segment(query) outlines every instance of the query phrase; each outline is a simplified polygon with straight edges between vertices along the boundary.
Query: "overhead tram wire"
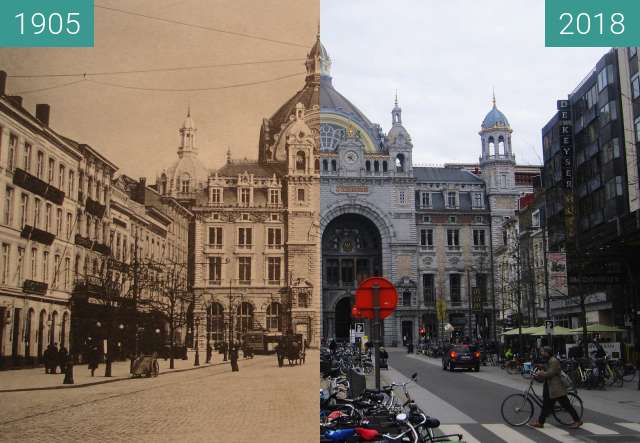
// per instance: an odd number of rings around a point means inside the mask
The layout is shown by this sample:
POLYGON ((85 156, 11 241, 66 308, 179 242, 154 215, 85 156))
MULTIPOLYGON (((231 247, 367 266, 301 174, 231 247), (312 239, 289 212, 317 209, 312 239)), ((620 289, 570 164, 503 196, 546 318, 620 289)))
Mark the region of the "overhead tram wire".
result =
POLYGON ((156 92, 201 92, 219 90, 230 89, 264 84, 307 74, 303 72, 299 72, 297 73, 281 76, 275 78, 257 81, 240 83, 213 87, 199 88, 185 88, 181 89, 175 88, 156 88, 140 87, 124 85, 108 82, 89 79, 85 80, 88 82, 100 85, 132 90, 156 92))
POLYGON ((306 60, 303 58, 290 58, 288 59, 281 59, 228 63, 201 65, 161 68, 138 69, 118 71, 107 71, 85 72, 69 73, 47 74, 26 74, 8 75, 8 78, 23 79, 34 78, 81 77, 100 76, 121 75, 162 72, 171 72, 193 70, 226 67, 231 67, 270 64, 292 62, 300 62, 306 60))
POLYGON ((294 42, 280 40, 249 34, 217 28, 183 22, 176 20, 143 14, 135 12, 96 4, 94 7, 102 9, 152 20, 173 24, 209 31, 253 39, 284 45, 298 47, 308 49, 308 45, 294 42))
POLYGON ((82 80, 77 80, 57 85, 35 89, 15 92, 14 95, 20 95, 20 96, 38 92, 40 92, 52 90, 66 87, 81 83, 86 80, 84 79, 80 79, 82 80))

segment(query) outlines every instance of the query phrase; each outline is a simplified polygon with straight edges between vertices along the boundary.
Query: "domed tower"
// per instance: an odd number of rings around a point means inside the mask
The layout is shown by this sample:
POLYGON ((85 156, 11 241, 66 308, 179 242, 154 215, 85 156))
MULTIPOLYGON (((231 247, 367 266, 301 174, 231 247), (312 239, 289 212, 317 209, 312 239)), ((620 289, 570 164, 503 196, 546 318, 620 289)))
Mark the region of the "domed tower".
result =
POLYGON ((158 189, 161 194, 168 195, 179 198, 191 198, 193 194, 199 190, 206 184, 208 177, 208 171, 202 163, 198 156, 198 151, 196 141, 196 134, 197 130, 189 108, 185 119, 179 131, 180 137, 180 144, 177 151, 178 160, 167 169, 163 171, 157 181, 158 189))
POLYGON ((395 174, 412 175, 412 142, 409 134, 402 124, 402 120, 401 115, 402 111, 398 104, 397 92, 396 94, 394 107, 392 110, 392 126, 387 135, 386 140, 386 145, 388 149, 391 162, 394 167, 395 174))

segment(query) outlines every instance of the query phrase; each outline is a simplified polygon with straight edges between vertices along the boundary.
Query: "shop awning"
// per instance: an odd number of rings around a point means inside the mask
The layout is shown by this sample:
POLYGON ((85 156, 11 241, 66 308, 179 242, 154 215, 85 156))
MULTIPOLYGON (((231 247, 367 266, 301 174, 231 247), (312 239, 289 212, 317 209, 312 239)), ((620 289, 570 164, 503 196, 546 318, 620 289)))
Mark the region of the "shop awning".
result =
MULTIPOLYGON (((571 329, 560 326, 555 326, 553 330, 553 336, 561 336, 574 335, 571 329)), ((535 328, 530 333, 529 331, 530 335, 539 336, 546 336, 547 334, 544 326, 540 326, 535 328)))
MULTIPOLYGON (((624 332, 624 329, 621 329, 614 326, 600 324, 596 322, 596 324, 587 325, 587 332, 592 333, 605 333, 624 332)), ((581 327, 570 330, 572 334, 583 334, 583 328, 581 327)))

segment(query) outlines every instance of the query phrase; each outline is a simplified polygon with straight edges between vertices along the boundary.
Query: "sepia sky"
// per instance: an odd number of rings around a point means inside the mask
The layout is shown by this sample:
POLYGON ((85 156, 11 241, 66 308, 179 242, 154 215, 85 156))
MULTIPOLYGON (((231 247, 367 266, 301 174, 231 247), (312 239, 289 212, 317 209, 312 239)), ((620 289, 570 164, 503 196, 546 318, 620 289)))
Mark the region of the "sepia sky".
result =
POLYGON ((513 147, 518 163, 541 164, 541 129, 555 112, 556 100, 570 93, 593 67, 607 48, 544 48, 544 0, 445 0, 321 0, 322 39, 333 61, 332 72, 334 86, 373 121, 381 124, 386 132, 390 128, 394 94, 397 87, 404 124, 412 137, 414 145, 414 162, 434 164, 477 161, 480 154, 479 128, 491 106, 492 87, 495 86, 498 108, 505 113, 513 129, 513 147))
MULTIPOLYGON (((292 60, 278 63, 119 75, 89 75, 87 80, 61 88, 24 94, 24 106, 33 113, 37 102, 51 104, 51 127, 64 135, 97 148, 118 165, 122 172, 134 177, 147 176, 153 182, 157 172, 177 159, 178 132, 189 106, 198 129, 197 141, 204 164, 210 168, 223 164, 227 148, 231 147, 234 157, 256 158, 260 125, 263 118, 268 117, 304 84, 304 60, 315 39, 319 20, 319 0, 97 0, 95 4, 146 15, 294 43, 287 45, 163 22, 101 8, 95 9, 95 48, 66 48, 0 49, 0 68, 12 75, 87 73, 140 70, 261 61, 292 60), (294 75, 288 78, 253 86, 205 91, 180 92, 148 91, 115 87, 106 83, 149 89, 189 89, 210 88, 268 80, 294 75)), ((41 89, 82 80, 83 76, 42 78, 9 78, 7 87, 10 94, 41 89)))

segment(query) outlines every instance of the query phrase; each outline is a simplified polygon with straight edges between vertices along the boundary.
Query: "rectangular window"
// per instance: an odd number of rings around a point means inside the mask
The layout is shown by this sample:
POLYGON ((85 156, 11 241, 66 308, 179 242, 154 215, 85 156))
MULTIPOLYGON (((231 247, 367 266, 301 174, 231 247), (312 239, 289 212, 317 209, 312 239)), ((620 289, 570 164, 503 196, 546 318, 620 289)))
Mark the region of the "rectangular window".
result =
POLYGON ((250 189, 246 188, 242 188, 241 191, 241 201, 242 205, 247 206, 250 204, 250 189))
MULTIPOLYGON (((53 275, 54 273, 52 285, 53 288, 57 288, 58 280, 58 275, 60 267, 60 255, 54 255, 54 262, 53 275)), ((96 259, 94 259, 94 275, 98 275, 98 268, 97 270, 98 263, 96 259)))
POLYGON ((219 188, 216 188, 212 189, 212 203, 216 204, 220 204, 222 201, 222 190, 219 188))
POLYGON ((297 200, 300 202, 304 202, 305 200, 305 190, 301 188, 297 190, 297 200))
POLYGON ((73 232, 73 214, 69 212, 66 215, 66 230, 65 234, 68 241, 71 241, 71 239, 73 232))
POLYGON ((457 306, 461 305, 461 274, 450 274, 449 277, 450 301, 452 306, 457 306))
POLYGON ((30 278, 33 280, 37 280, 37 258, 38 252, 36 248, 32 248, 31 253, 31 264, 30 271, 31 269, 30 278))
POLYGON ((473 207, 476 208, 482 208, 483 206, 483 198, 482 193, 477 192, 473 194, 473 207))
POLYGON ((631 80, 631 84, 632 96, 633 99, 640 97, 640 74, 635 74, 631 80))
POLYGON ((447 206, 450 208, 455 208, 456 206, 456 192, 448 192, 447 195, 447 206))
POLYGON ((64 273, 64 287, 65 289, 69 289, 70 285, 71 275, 71 261, 69 257, 65 258, 64 273))
POLYGON ((608 73, 607 70, 608 66, 606 66, 599 72, 597 81, 598 87, 598 92, 601 92, 609 83, 608 73))
POLYGON ((23 162, 24 170, 28 172, 31 172, 31 162, 32 148, 31 144, 25 142, 24 147, 24 158, 23 162))
POLYGON ((277 205, 279 202, 279 197, 280 191, 276 189, 270 189, 269 194, 269 203, 273 205, 277 205))
POLYGON ((43 251, 43 255, 42 276, 42 281, 46 283, 48 283, 49 273, 49 252, 47 251, 43 251))
POLYGON ((423 288, 424 304, 428 306, 429 305, 433 305, 435 302, 435 296, 434 275, 432 274, 423 274, 422 277, 423 288))
POLYGON ((474 247, 484 247, 486 246, 485 239, 485 230, 479 229, 474 229, 473 232, 473 241, 474 247))
POLYGON ((47 203, 45 207, 45 217, 44 230, 48 232, 50 231, 51 225, 52 209, 52 205, 48 203, 47 203))
POLYGON ((208 276, 210 285, 215 284, 220 284, 221 280, 221 273, 222 257, 209 257, 208 268, 208 276))
POLYGON ((454 249, 458 249, 459 247, 459 230, 457 229, 448 229, 447 232, 447 244, 449 248, 454 249))
POLYGON ((28 200, 29 198, 27 194, 21 194, 20 218, 20 229, 25 228, 23 227, 27 224, 28 210, 28 200))
POLYGON ((2 273, 0 277, 2 284, 7 284, 9 280, 10 255, 10 245, 3 242, 2 247, 2 273))
POLYGON ((12 218, 13 210, 13 206, 14 192, 13 188, 6 186, 5 202, 4 215, 3 220, 5 225, 11 226, 13 221, 12 218))
POLYGON ((640 117, 639 117, 635 119, 634 124, 636 140, 636 142, 640 142, 640 117))
POLYGON ((18 285, 22 285, 25 254, 25 248, 21 247, 18 247, 18 259, 16 275, 17 277, 17 281, 18 285))
POLYGON ((431 248, 433 247, 433 229, 421 229, 420 232, 420 245, 424 247, 431 248))
POLYGON ((238 260, 239 268, 239 274, 238 272, 239 279, 240 284, 249 284, 251 280, 251 257, 240 257, 238 260))
POLYGON ((249 248, 252 246, 252 228, 238 228, 238 246, 242 247, 249 248))
POLYGON ((422 192, 421 195, 421 207, 426 208, 430 207, 431 205, 430 193, 428 192, 422 192))
POLYGON ((482 273, 477 273, 476 276, 476 286, 478 289, 480 294, 481 302, 484 305, 487 301, 488 274, 482 273))
POLYGON ((399 191, 399 204, 404 205, 406 202, 406 198, 405 191, 399 191))
POLYGON ((34 226, 35 228, 39 228, 40 220, 40 215, 41 203, 40 199, 36 198, 34 200, 33 227, 34 226))
POLYGON ((60 166, 59 164, 59 171, 58 188, 61 190, 63 190, 65 185, 65 166, 61 164, 60 166))
POLYGON ((37 152, 37 160, 36 173, 37 177, 41 179, 43 178, 44 170, 44 155, 42 151, 37 152))
POLYGON ((75 175, 73 170, 69 170, 68 175, 68 196, 70 197, 74 194, 75 175))
POLYGON ((222 227, 209 227, 209 236, 208 241, 209 245, 214 247, 221 248, 223 244, 223 231, 222 227))
POLYGON ((48 181, 51 185, 53 183, 54 179, 55 160, 53 158, 49 158, 48 163, 48 181))
POLYGON ((336 259, 326 259, 326 278, 327 282, 331 285, 337 285, 339 282, 339 261, 336 259))
POLYGON ((18 141, 18 137, 12 133, 10 136, 9 148, 8 152, 7 169, 12 172, 15 167, 15 160, 17 148, 18 141))
POLYGON ((280 248, 282 244, 282 230, 279 228, 267 228, 267 244, 269 248, 280 248))
POLYGON ((62 211, 62 209, 57 209, 56 212, 56 228, 55 232, 56 236, 60 236, 62 233, 61 228, 63 220, 62 211))
POLYGON ((270 284, 280 284, 281 268, 281 257, 268 257, 268 280, 270 284))
POLYGON ((350 286, 354 284, 354 263, 352 259, 342 259, 341 262, 341 271, 342 283, 346 286, 350 286))

